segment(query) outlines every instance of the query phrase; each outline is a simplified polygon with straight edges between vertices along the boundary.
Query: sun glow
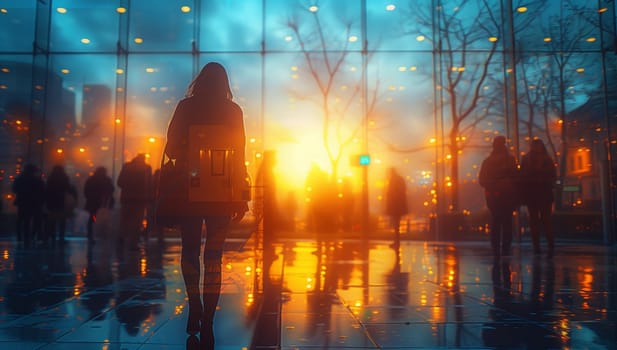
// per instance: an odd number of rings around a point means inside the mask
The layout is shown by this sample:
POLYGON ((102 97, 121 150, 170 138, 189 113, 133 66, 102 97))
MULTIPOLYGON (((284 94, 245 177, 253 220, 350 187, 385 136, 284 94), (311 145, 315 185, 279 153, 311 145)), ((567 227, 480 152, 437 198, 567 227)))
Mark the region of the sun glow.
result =
POLYGON ((304 182, 310 169, 312 164, 316 164, 322 169, 331 174, 330 163, 323 148, 320 136, 314 132, 310 132, 297 135, 298 139, 295 143, 282 144, 276 148, 277 158, 277 164, 276 168, 277 180, 280 184, 290 188, 303 188, 304 182))
MULTIPOLYGON (((272 140, 266 149, 273 150, 276 152, 276 160, 275 172, 277 184, 277 189, 282 193, 287 193, 287 191, 304 191, 304 187, 307 177, 312 166, 316 165, 331 177, 333 172, 331 164, 324 147, 320 125, 306 126, 294 132, 281 125, 270 125, 270 133, 272 140)), ((353 176, 354 172, 349 160, 349 156, 343 156, 339 162, 337 174, 338 178, 353 176)), ((350 148, 349 153, 359 153, 350 148)), ((353 184, 358 181, 352 181, 353 184)))

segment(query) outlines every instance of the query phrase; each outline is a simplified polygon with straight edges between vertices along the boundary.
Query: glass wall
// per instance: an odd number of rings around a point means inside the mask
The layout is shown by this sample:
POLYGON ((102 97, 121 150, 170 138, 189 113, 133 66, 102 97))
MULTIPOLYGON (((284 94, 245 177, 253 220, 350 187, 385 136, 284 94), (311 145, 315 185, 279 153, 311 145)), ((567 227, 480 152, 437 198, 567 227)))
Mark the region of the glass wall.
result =
POLYGON ((265 149, 277 151, 277 180, 281 185, 281 202, 292 193, 301 210, 305 204, 307 175, 312 167, 320 167, 335 184, 336 199, 343 197, 342 184, 350 184, 356 216, 363 215, 361 200, 367 194, 370 214, 375 217, 382 213, 386 169, 393 167, 406 176, 413 219, 426 220, 431 216, 463 215, 472 232, 486 210, 481 189, 476 180, 480 162, 488 155, 493 136, 504 134, 517 158, 526 153, 528 140, 539 137, 546 141, 559 169, 556 208, 561 213, 591 213, 591 222, 598 216, 603 224, 582 234, 602 233, 614 223, 615 156, 616 80, 615 6, 613 1, 469 1, 447 0, 398 1, 372 0, 329 1, 237 0, 111 0, 107 1, 35 0, 6 0, 0 3, 0 166, 4 211, 12 211, 10 185, 26 161, 38 164, 46 173, 54 163, 63 163, 74 177, 85 177, 97 166, 107 166, 115 177, 122 163, 143 152, 155 169, 159 165, 168 121, 192 78, 207 61, 219 61, 229 70, 234 99, 244 110, 247 138, 247 161, 254 177, 265 149), (370 154, 370 166, 357 164, 359 154, 370 154))

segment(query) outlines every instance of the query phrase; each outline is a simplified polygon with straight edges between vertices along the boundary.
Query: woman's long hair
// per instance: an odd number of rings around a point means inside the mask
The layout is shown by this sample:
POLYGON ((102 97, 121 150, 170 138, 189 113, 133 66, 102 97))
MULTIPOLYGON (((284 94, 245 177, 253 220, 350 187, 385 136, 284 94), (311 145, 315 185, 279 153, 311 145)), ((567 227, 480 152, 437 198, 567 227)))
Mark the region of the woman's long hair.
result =
POLYGON ((549 154, 544 143, 541 139, 533 139, 531 143, 529 154, 529 164, 532 169, 541 169, 548 163, 552 163, 553 160, 549 154))
POLYGON ((200 72, 191 83, 188 88, 186 95, 187 97, 194 96, 206 96, 224 98, 230 100, 233 98, 226 69, 221 64, 214 62, 210 62, 204 66, 200 72))
POLYGON ((530 153, 532 153, 536 155, 541 155, 544 157, 549 157, 550 159, 550 156, 543 141, 540 139, 533 139, 531 143, 531 147, 530 153))

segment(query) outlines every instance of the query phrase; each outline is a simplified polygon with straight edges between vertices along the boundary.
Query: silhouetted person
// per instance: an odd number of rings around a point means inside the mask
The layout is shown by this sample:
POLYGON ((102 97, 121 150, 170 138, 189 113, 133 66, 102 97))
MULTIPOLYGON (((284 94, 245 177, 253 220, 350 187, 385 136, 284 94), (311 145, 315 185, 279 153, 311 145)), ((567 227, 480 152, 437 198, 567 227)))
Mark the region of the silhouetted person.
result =
POLYGON ((401 268, 401 256, 398 247, 392 247, 395 257, 395 262, 393 267, 385 276, 387 285, 386 292, 389 305, 400 306, 403 307, 392 307, 388 308, 391 317, 396 320, 402 320, 408 317, 407 309, 404 306, 408 305, 409 299, 409 272, 403 272, 401 268))
POLYGON ((17 207, 17 225, 16 229, 18 242, 24 242, 25 246, 29 246, 31 242, 41 235, 42 232, 43 209, 45 197, 45 183, 41 177, 39 168, 32 164, 26 164, 22 173, 17 176, 12 186, 12 190, 15 195, 15 199, 14 203, 17 207))
POLYGON ((159 183, 161 170, 160 168, 155 170, 152 174, 151 194, 151 198, 148 204, 146 211, 147 225, 145 231, 146 236, 149 236, 151 233, 155 233, 157 237, 158 243, 164 243, 164 228, 157 225, 156 214, 156 206, 157 192, 159 187, 159 183))
POLYGON ((553 194, 553 188, 556 178, 556 170, 553 159, 550 157, 542 140, 538 139, 534 139, 531 143, 529 152, 521 159, 521 172, 522 182, 525 187, 524 192, 525 196, 524 203, 527 207, 529 215, 529 223, 533 245, 534 254, 541 255, 540 240, 540 231, 543 230, 546 237, 548 248, 548 256, 552 257, 554 249, 554 237, 551 220, 552 208, 554 199, 553 194))
POLYGON ((256 215, 262 220, 264 236, 264 244, 270 244, 276 235, 280 226, 281 217, 279 211, 277 200, 276 181, 274 173, 274 169, 276 162, 276 153, 273 151, 266 151, 263 156, 263 160, 257 173, 255 184, 255 189, 256 195, 255 199, 256 209, 256 215))
POLYGON ((87 227, 87 236, 90 243, 94 243, 94 238, 93 231, 96 220, 97 211, 101 208, 113 208, 114 203, 113 198, 114 186, 111 178, 107 175, 107 171, 105 167, 98 167, 93 174, 86 181, 84 185, 84 195, 86 199, 85 208, 89 212, 89 217, 87 227))
MULTIPOLYGON (((186 332, 193 335, 200 331, 200 341, 203 348, 211 350, 214 346, 213 319, 219 298, 221 285, 221 267, 223 246, 229 226, 232 221, 240 221, 248 209, 246 201, 228 201, 216 206, 204 206, 202 211, 198 214, 191 210, 194 204, 185 202, 186 216, 180 218, 180 224, 182 243, 181 266, 188 298, 189 310, 186 332), (199 284, 201 268, 200 263, 202 222, 206 225, 206 237, 203 255, 204 273, 202 291, 199 284)), ((232 101, 233 96, 230 87, 227 73, 222 65, 212 62, 205 65, 189 86, 186 96, 177 106, 167 132, 167 153, 184 174, 189 174, 189 165, 194 156, 190 148, 189 139, 191 126, 198 125, 208 128, 222 127, 230 134, 225 140, 234 148, 231 162, 232 173, 246 176, 245 155, 245 135, 242 109, 232 101)), ((191 178, 189 186, 201 186, 201 181, 206 181, 205 174, 200 174, 200 178, 191 178)))
POLYGON ((151 166, 146 163, 144 154, 138 154, 135 158, 123 165, 118 177, 117 184, 121 191, 120 199, 121 207, 121 229, 123 236, 127 241, 130 250, 137 250, 140 235, 142 231, 142 222, 151 199, 152 193, 152 171, 151 166))
POLYGON ((285 211, 283 224, 286 229, 292 232, 294 232, 296 228, 296 216, 298 209, 298 203, 295 191, 291 190, 287 192, 287 195, 284 201, 284 205, 285 211))
MULTIPOLYGON (((555 271, 553 259, 549 259, 546 265, 542 264, 539 258, 535 256, 531 268, 531 282, 529 291, 513 292, 511 288, 511 268, 508 259, 493 262, 493 280, 494 302, 489 312, 489 322, 482 327, 482 336, 485 345, 495 349, 561 349, 565 345, 563 336, 550 325, 560 324, 560 314, 555 312, 554 300, 555 284, 555 271)), ((516 271, 516 275, 521 275, 522 271, 516 271)))
POLYGON ((402 217, 408 213, 408 208, 406 190, 406 184, 404 178, 400 175, 397 172, 393 167, 389 169, 388 179, 385 197, 386 205, 385 211, 387 216, 388 216, 390 227, 393 231, 394 235, 394 246, 396 247, 400 246, 400 222, 402 217))
POLYGON ((324 171, 316 164, 312 164, 311 168, 308 173, 305 185, 306 193, 308 200, 308 225, 309 229, 314 230, 317 235, 322 235, 332 231, 335 225, 336 207, 336 191, 331 185, 328 174, 324 171))
POLYGON ((57 165, 53 167, 51 172, 47 178, 45 196, 45 201, 47 212, 47 227, 44 241, 51 239, 51 243, 54 244, 56 239, 56 233, 58 233, 58 240, 64 244, 67 219, 72 216, 74 207, 77 202, 77 190, 71 183, 69 177, 62 166, 57 165))
POLYGON ((350 179, 344 179, 342 183, 341 193, 340 202, 340 225, 341 229, 345 232, 351 232, 353 228, 353 220, 354 200, 354 196, 350 179))
POLYGON ((480 169, 479 180, 480 185, 485 189, 486 204, 491 214, 490 237, 494 258, 511 255, 512 230, 512 214, 515 207, 514 194, 516 193, 515 184, 518 173, 516 159, 509 152, 506 145, 506 139, 502 136, 496 136, 493 141, 493 146, 491 154, 483 161, 480 169))
POLYGON ((515 299, 511 289, 511 270, 509 258, 502 260, 494 260, 492 265, 491 276, 493 292, 493 306, 489 310, 489 322, 482 327, 482 337, 485 345, 498 349, 519 346, 523 341, 523 331, 520 322, 513 322, 512 313, 517 306, 512 306, 522 303, 515 299))

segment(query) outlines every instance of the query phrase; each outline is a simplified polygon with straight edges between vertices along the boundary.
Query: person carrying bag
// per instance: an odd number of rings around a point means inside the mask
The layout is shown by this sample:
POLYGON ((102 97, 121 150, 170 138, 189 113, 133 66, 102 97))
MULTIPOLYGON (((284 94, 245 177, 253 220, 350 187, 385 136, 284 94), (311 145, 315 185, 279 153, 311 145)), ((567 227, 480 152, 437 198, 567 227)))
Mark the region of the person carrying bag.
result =
POLYGON ((202 346, 209 349, 214 347, 213 319, 220 293, 221 283, 221 266, 223 245, 231 223, 240 221, 247 211, 250 191, 245 161, 245 135, 242 109, 232 99, 232 95, 226 70, 220 64, 212 62, 207 64, 189 86, 186 97, 178 103, 167 131, 167 140, 162 161, 156 201, 156 217, 159 224, 178 224, 181 232, 182 245, 181 266, 188 298, 188 310, 187 333, 194 335, 199 333, 202 346), (206 236, 201 265, 202 227, 205 223, 206 236), (204 270, 203 284, 200 286, 200 274, 204 270))

